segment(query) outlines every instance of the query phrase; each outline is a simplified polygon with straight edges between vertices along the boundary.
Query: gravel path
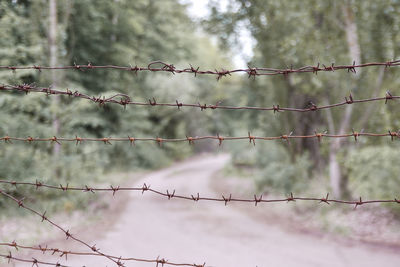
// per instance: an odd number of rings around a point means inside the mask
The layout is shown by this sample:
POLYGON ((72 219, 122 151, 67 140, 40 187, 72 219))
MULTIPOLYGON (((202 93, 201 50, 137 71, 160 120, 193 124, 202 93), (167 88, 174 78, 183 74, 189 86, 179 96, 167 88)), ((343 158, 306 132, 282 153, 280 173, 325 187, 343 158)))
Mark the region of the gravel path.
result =
MULTIPOLYGON (((230 204, 226 207, 220 203, 194 202, 174 199, 169 201, 149 193, 141 194, 137 192, 126 193, 128 201, 120 216, 106 215, 103 220, 116 221, 106 233, 99 235, 90 233, 95 229, 86 229, 83 236, 92 236, 93 243, 105 253, 120 256, 130 256, 144 258, 164 258, 174 262, 196 263, 201 264, 205 261, 207 266, 225 267, 310 266, 400 266, 400 251, 376 248, 362 244, 347 246, 340 245, 334 241, 305 233, 287 232, 274 223, 269 224, 255 220, 230 204)), ((192 159, 163 170, 151 173, 134 185, 150 184, 153 189, 176 189, 176 193, 195 194, 199 192, 213 196, 210 184, 212 177, 230 158, 226 155, 213 155, 192 159)), ((112 262, 100 257, 69 257, 66 263, 70 266, 115 266, 112 262)), ((125 262, 126 266, 156 266, 151 264, 132 262, 125 262)), ((260 206, 256 209, 264 209, 268 213, 268 206, 260 206)), ((78 245, 73 250, 87 250, 78 245)))

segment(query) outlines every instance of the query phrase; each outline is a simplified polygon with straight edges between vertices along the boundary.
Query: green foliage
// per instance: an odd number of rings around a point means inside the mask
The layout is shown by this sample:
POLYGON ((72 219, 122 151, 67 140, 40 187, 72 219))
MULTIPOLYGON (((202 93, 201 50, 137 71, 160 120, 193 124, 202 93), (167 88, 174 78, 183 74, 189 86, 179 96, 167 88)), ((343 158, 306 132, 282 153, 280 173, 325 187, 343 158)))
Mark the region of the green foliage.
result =
POLYGON ((311 180, 309 175, 310 171, 311 163, 307 154, 306 153, 298 157, 293 161, 288 152, 283 146, 275 143, 270 143, 266 145, 261 145, 258 151, 256 165, 258 168, 259 172, 255 179, 258 188, 267 192, 283 192, 285 193, 305 191, 311 180))
MULTIPOLYGON (((193 23, 186 13, 186 8, 178 0, 156 1, 149 0, 127 1, 90 0, 86 1, 57 1, 57 39, 58 65, 90 64, 103 65, 110 64, 126 66, 143 65, 156 60, 188 66, 189 62, 204 68, 229 66, 230 60, 221 54, 208 38, 195 33, 193 23)), ((171 138, 227 131, 229 124, 206 123, 213 115, 209 112, 196 112, 156 107, 152 108, 128 106, 108 105, 100 107, 88 101, 61 96, 57 104, 53 96, 3 92, 0 96, 0 136, 67 137, 83 136, 88 137, 156 137, 171 138), (60 121, 60 132, 56 134, 53 122, 55 117, 60 121), (200 124, 204 125, 199 133, 198 129, 200 124)), ((62 144, 59 155, 53 153, 53 144, 15 142, 11 144, 0 143, 0 179, 19 180, 39 180, 53 184, 91 184, 101 180, 105 172, 150 168, 159 168, 191 154, 193 148, 185 144, 164 144, 160 147, 155 143, 139 143, 134 146, 117 142, 110 145, 86 142, 76 146, 71 143, 62 144)), ((145 102, 154 97, 159 101, 171 102, 179 101, 216 103, 216 97, 226 96, 227 92, 222 90, 223 82, 217 85, 214 77, 194 78, 188 75, 180 75, 179 79, 170 74, 139 73, 108 70, 84 71, 69 70, 56 72, 58 90, 67 88, 93 96, 110 96, 120 93, 128 94, 132 100, 145 102)), ((49 65, 48 26, 49 7, 47 1, 0 1, 0 23, 3 29, 0 33, 0 65, 49 65)), ((49 86, 52 82, 50 71, 24 70, 1 70, 0 82, 8 84, 33 83, 38 86, 49 86)), ((65 197, 65 201, 74 206, 82 205, 82 199, 75 198, 70 200, 65 197)), ((43 191, 40 195, 41 199, 55 199, 54 195, 43 191)), ((33 191, 18 189, 19 194, 28 195, 33 191)), ((10 192, 18 194, 14 187, 9 187, 10 192)))
MULTIPOLYGON (((338 64, 350 64, 355 60, 361 63, 398 59, 400 51, 399 41, 400 35, 399 20, 400 2, 388 0, 382 1, 353 1, 341 0, 337 1, 245 0, 230 1, 224 9, 219 1, 210 1, 211 15, 202 23, 208 31, 218 36, 225 48, 236 46, 244 28, 250 32, 256 43, 253 57, 249 63, 250 66, 284 68, 308 66, 338 64), (350 47, 358 44, 360 48, 360 59, 353 58, 350 47), (352 21, 356 32, 350 32, 346 21, 352 21)), ((357 71, 357 75, 341 71, 313 74, 295 74, 261 77, 245 82, 237 92, 242 102, 250 106, 270 106, 275 105, 304 108, 309 106, 310 101, 319 106, 329 103, 337 103, 350 93, 357 99, 384 95, 387 89, 394 94, 399 94, 400 80, 395 69, 371 68, 357 71)), ((332 109, 330 113, 326 111, 299 114, 290 112, 282 112, 272 115, 261 112, 240 114, 240 120, 247 122, 240 124, 241 134, 246 130, 268 136, 277 136, 293 132, 297 135, 308 135, 327 130, 331 133, 342 131, 349 132, 351 128, 379 133, 382 129, 390 129, 394 130, 399 128, 399 106, 394 104, 369 103, 351 106, 352 110, 348 114, 345 108, 332 109), (349 118, 348 123, 343 123, 347 115, 349 118)), ((327 173, 329 153, 335 153, 327 141, 320 144, 314 140, 296 140, 296 144, 264 151, 256 157, 268 159, 259 178, 259 184, 282 188, 287 191, 292 181, 302 187, 304 180, 293 179, 294 175, 304 179, 305 172, 298 172, 308 153, 312 168, 321 176, 327 173), (276 153, 275 158, 269 159, 271 153, 276 153)), ((387 142, 374 138, 368 138, 362 146, 375 146, 387 142)), ((353 144, 345 145, 338 150, 345 159, 352 157, 345 153, 353 144)), ((243 161, 245 152, 238 150, 232 159, 243 161)), ((381 192, 377 187, 371 186, 371 191, 381 192)), ((396 171, 393 165, 387 168, 396 171)))
POLYGON ((311 181, 310 172, 311 174, 311 162, 307 153, 295 158, 291 157, 284 145, 271 142, 264 143, 259 141, 255 146, 246 142, 240 142, 229 145, 229 149, 232 153, 231 161, 237 173, 248 172, 248 176, 254 178, 258 190, 269 193, 287 193, 294 192, 294 193, 307 191, 309 185, 311 181))
POLYGON ((372 146, 358 149, 351 152, 344 163, 345 169, 346 167, 349 183, 349 188, 354 196, 362 196, 366 199, 389 199, 399 195, 400 185, 400 179, 399 175, 400 171, 400 166, 397 161, 400 157, 399 145, 392 146, 382 145, 380 146, 372 146))

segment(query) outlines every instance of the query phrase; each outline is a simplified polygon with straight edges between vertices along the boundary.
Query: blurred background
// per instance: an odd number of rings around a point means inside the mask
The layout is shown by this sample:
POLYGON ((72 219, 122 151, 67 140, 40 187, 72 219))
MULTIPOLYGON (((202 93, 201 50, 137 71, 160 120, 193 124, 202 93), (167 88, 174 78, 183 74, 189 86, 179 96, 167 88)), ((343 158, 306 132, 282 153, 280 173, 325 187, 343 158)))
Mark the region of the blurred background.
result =
MULTIPOLYGON (((347 65, 352 63, 383 62, 399 59, 400 47, 400 0, 364 1, 341 0, 337 1, 244 0, 224 1, 165 0, 57 1, 1 0, 0 5, 0 66, 58 66, 79 64, 136 66, 146 66, 149 62, 160 60, 181 68, 192 66, 205 70, 262 67, 282 68, 321 64, 347 65)), ((124 143, 85 143, 81 145, 66 143, 59 146, 49 143, 0 142, 0 180, 39 181, 51 184, 89 185, 132 184, 144 175, 165 167, 173 168, 177 162, 195 161, 199 158, 229 157, 220 163, 207 188, 218 193, 222 190, 252 197, 254 193, 263 193, 267 198, 288 196, 292 191, 295 195, 322 197, 329 191, 331 197, 346 199, 391 199, 400 197, 400 148, 397 139, 360 137, 356 143, 353 139, 294 140, 289 143, 281 141, 260 141, 254 146, 247 141, 224 142, 219 148, 217 141, 202 141, 190 146, 186 143, 165 143, 161 147, 154 143, 139 143, 134 146, 124 143)), ((14 92, 0 92, 0 136, 33 137, 147 137, 180 138, 205 135, 238 136, 279 136, 283 134, 307 135, 325 131, 334 134, 355 131, 385 133, 400 129, 399 107, 395 101, 366 103, 307 113, 256 111, 201 110, 190 108, 175 108, 108 105, 100 106, 81 99, 14 92)), ((216 104, 243 106, 273 106, 302 108, 340 102, 351 93, 354 99, 384 96, 387 91, 394 95, 400 95, 400 79, 396 68, 372 67, 357 70, 356 74, 341 71, 258 77, 236 74, 218 80, 211 76, 183 74, 132 72, 109 70, 58 71, 18 70, 0 70, 0 84, 29 84, 63 90, 79 91, 97 97, 121 93, 129 95, 132 100, 146 102, 154 97, 158 102, 216 104)), ((376 205, 358 208, 335 205, 316 206, 310 203, 299 203, 281 208, 277 205, 270 211, 278 225, 289 217, 288 228, 293 224, 302 231, 325 233, 341 238, 383 244, 395 250, 400 243, 400 208, 396 205, 376 205)), ((111 204, 99 194, 65 194, 32 188, 1 185, 3 189, 17 197, 24 196, 33 207, 68 216, 79 211, 93 217, 108 210, 111 204)), ((4 198, 0 198, 0 242, 15 238, 32 241, 32 235, 23 235, 15 224, 27 215, 4 198)))

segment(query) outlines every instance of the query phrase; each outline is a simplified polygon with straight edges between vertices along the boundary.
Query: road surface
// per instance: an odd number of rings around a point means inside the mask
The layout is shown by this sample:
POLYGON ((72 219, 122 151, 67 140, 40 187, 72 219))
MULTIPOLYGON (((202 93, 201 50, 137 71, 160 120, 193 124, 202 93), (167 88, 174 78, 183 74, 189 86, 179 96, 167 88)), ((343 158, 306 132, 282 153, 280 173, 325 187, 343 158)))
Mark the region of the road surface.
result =
MULTIPOLYGON (((206 266, 226 267, 309 266, 400 266, 400 252, 362 244, 346 246, 330 239, 293 231, 288 232, 275 223, 260 222, 232 205, 225 206, 221 203, 207 202, 196 202, 173 199, 168 201, 154 194, 133 192, 121 192, 117 194, 128 194, 127 202, 120 216, 115 216, 111 213, 104 216, 104 221, 115 221, 106 233, 100 234, 96 233, 96 229, 88 229, 83 232, 85 237, 92 236, 90 242, 103 252, 117 256, 128 256, 153 259, 159 256, 173 262, 195 263, 200 264, 206 262, 206 266)), ((131 186, 140 186, 145 182, 155 189, 175 189, 178 194, 194 194, 198 192, 211 196, 216 195, 211 188, 214 174, 222 168, 230 158, 226 155, 212 155, 187 160, 166 169, 147 174, 145 178, 131 186)), ((70 266, 116 266, 110 261, 98 256, 80 257, 68 256, 68 262, 63 261, 70 266)), ((125 266, 156 266, 152 264, 125 261, 125 266)), ((85 247, 75 245, 74 250, 88 251, 85 247)), ((256 208, 268 210, 267 206, 260 205, 256 208)), ((249 205, 249 212, 256 207, 249 205)))

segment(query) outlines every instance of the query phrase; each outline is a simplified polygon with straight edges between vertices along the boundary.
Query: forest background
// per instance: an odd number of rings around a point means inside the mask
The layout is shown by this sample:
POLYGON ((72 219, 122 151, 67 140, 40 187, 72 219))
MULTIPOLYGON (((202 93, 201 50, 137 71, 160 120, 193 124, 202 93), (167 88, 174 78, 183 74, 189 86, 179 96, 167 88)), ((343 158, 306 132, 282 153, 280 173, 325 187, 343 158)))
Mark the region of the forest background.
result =
MULTIPOLYGON (((236 66, 232 60, 240 47, 241 29, 246 28, 255 42, 252 58, 247 62, 249 66, 282 68, 321 64, 345 64, 387 61, 400 58, 400 0, 370 1, 336 1, 242 0, 230 1, 223 6, 217 1, 209 1, 209 15, 199 20, 191 16, 184 2, 175 0, 161 1, 142 0, 132 1, 56 1, 57 5, 50 8, 53 1, 3 0, 0 4, 0 65, 70 65, 79 64, 135 66, 145 66, 152 61, 159 60, 184 68, 190 65, 203 69, 230 69, 236 66)), ((203 151, 228 151, 233 157, 225 172, 253 179, 259 190, 266 194, 285 194, 312 195, 329 192, 336 197, 352 199, 362 196, 366 199, 399 197, 400 181, 399 149, 398 140, 378 138, 359 138, 357 142, 350 138, 330 140, 295 140, 291 142, 257 142, 255 147, 247 141, 227 143, 201 142, 189 147, 187 143, 142 143, 135 145, 86 143, 81 145, 40 143, 0 142, 0 179, 17 181, 37 180, 53 184, 91 184, 104 182, 110 174, 159 168, 203 151)), ((0 136, 65 137, 144 137, 181 138, 187 136, 213 135, 230 136, 243 135, 278 136, 292 132, 297 135, 308 135, 317 132, 348 133, 352 130, 383 133, 400 129, 399 107, 395 101, 352 105, 323 111, 304 113, 253 111, 201 110, 188 108, 142 107, 111 105, 100 106, 84 100, 35 94, 0 92, 0 136)), ((388 91, 394 95, 400 95, 400 79, 395 68, 374 68, 357 69, 356 74, 343 71, 250 78, 245 75, 234 75, 217 80, 213 77, 165 73, 141 73, 101 70, 40 71, 36 70, 1 70, 0 77, 1 84, 28 84, 82 92, 97 97, 123 93, 140 102, 155 98, 158 102, 198 103, 271 107, 275 105, 301 108, 339 102, 351 93, 355 99, 382 96, 388 91)), ((88 201, 85 195, 73 199, 65 195, 55 197, 52 192, 44 192, 33 200, 39 206, 47 205, 47 209, 83 209, 88 201)), ((10 187, 6 190, 16 195, 30 195, 30 189, 10 187)), ((7 209, 9 203, 0 198, 0 206, 7 209)), ((396 215, 398 210, 390 209, 396 215)))

